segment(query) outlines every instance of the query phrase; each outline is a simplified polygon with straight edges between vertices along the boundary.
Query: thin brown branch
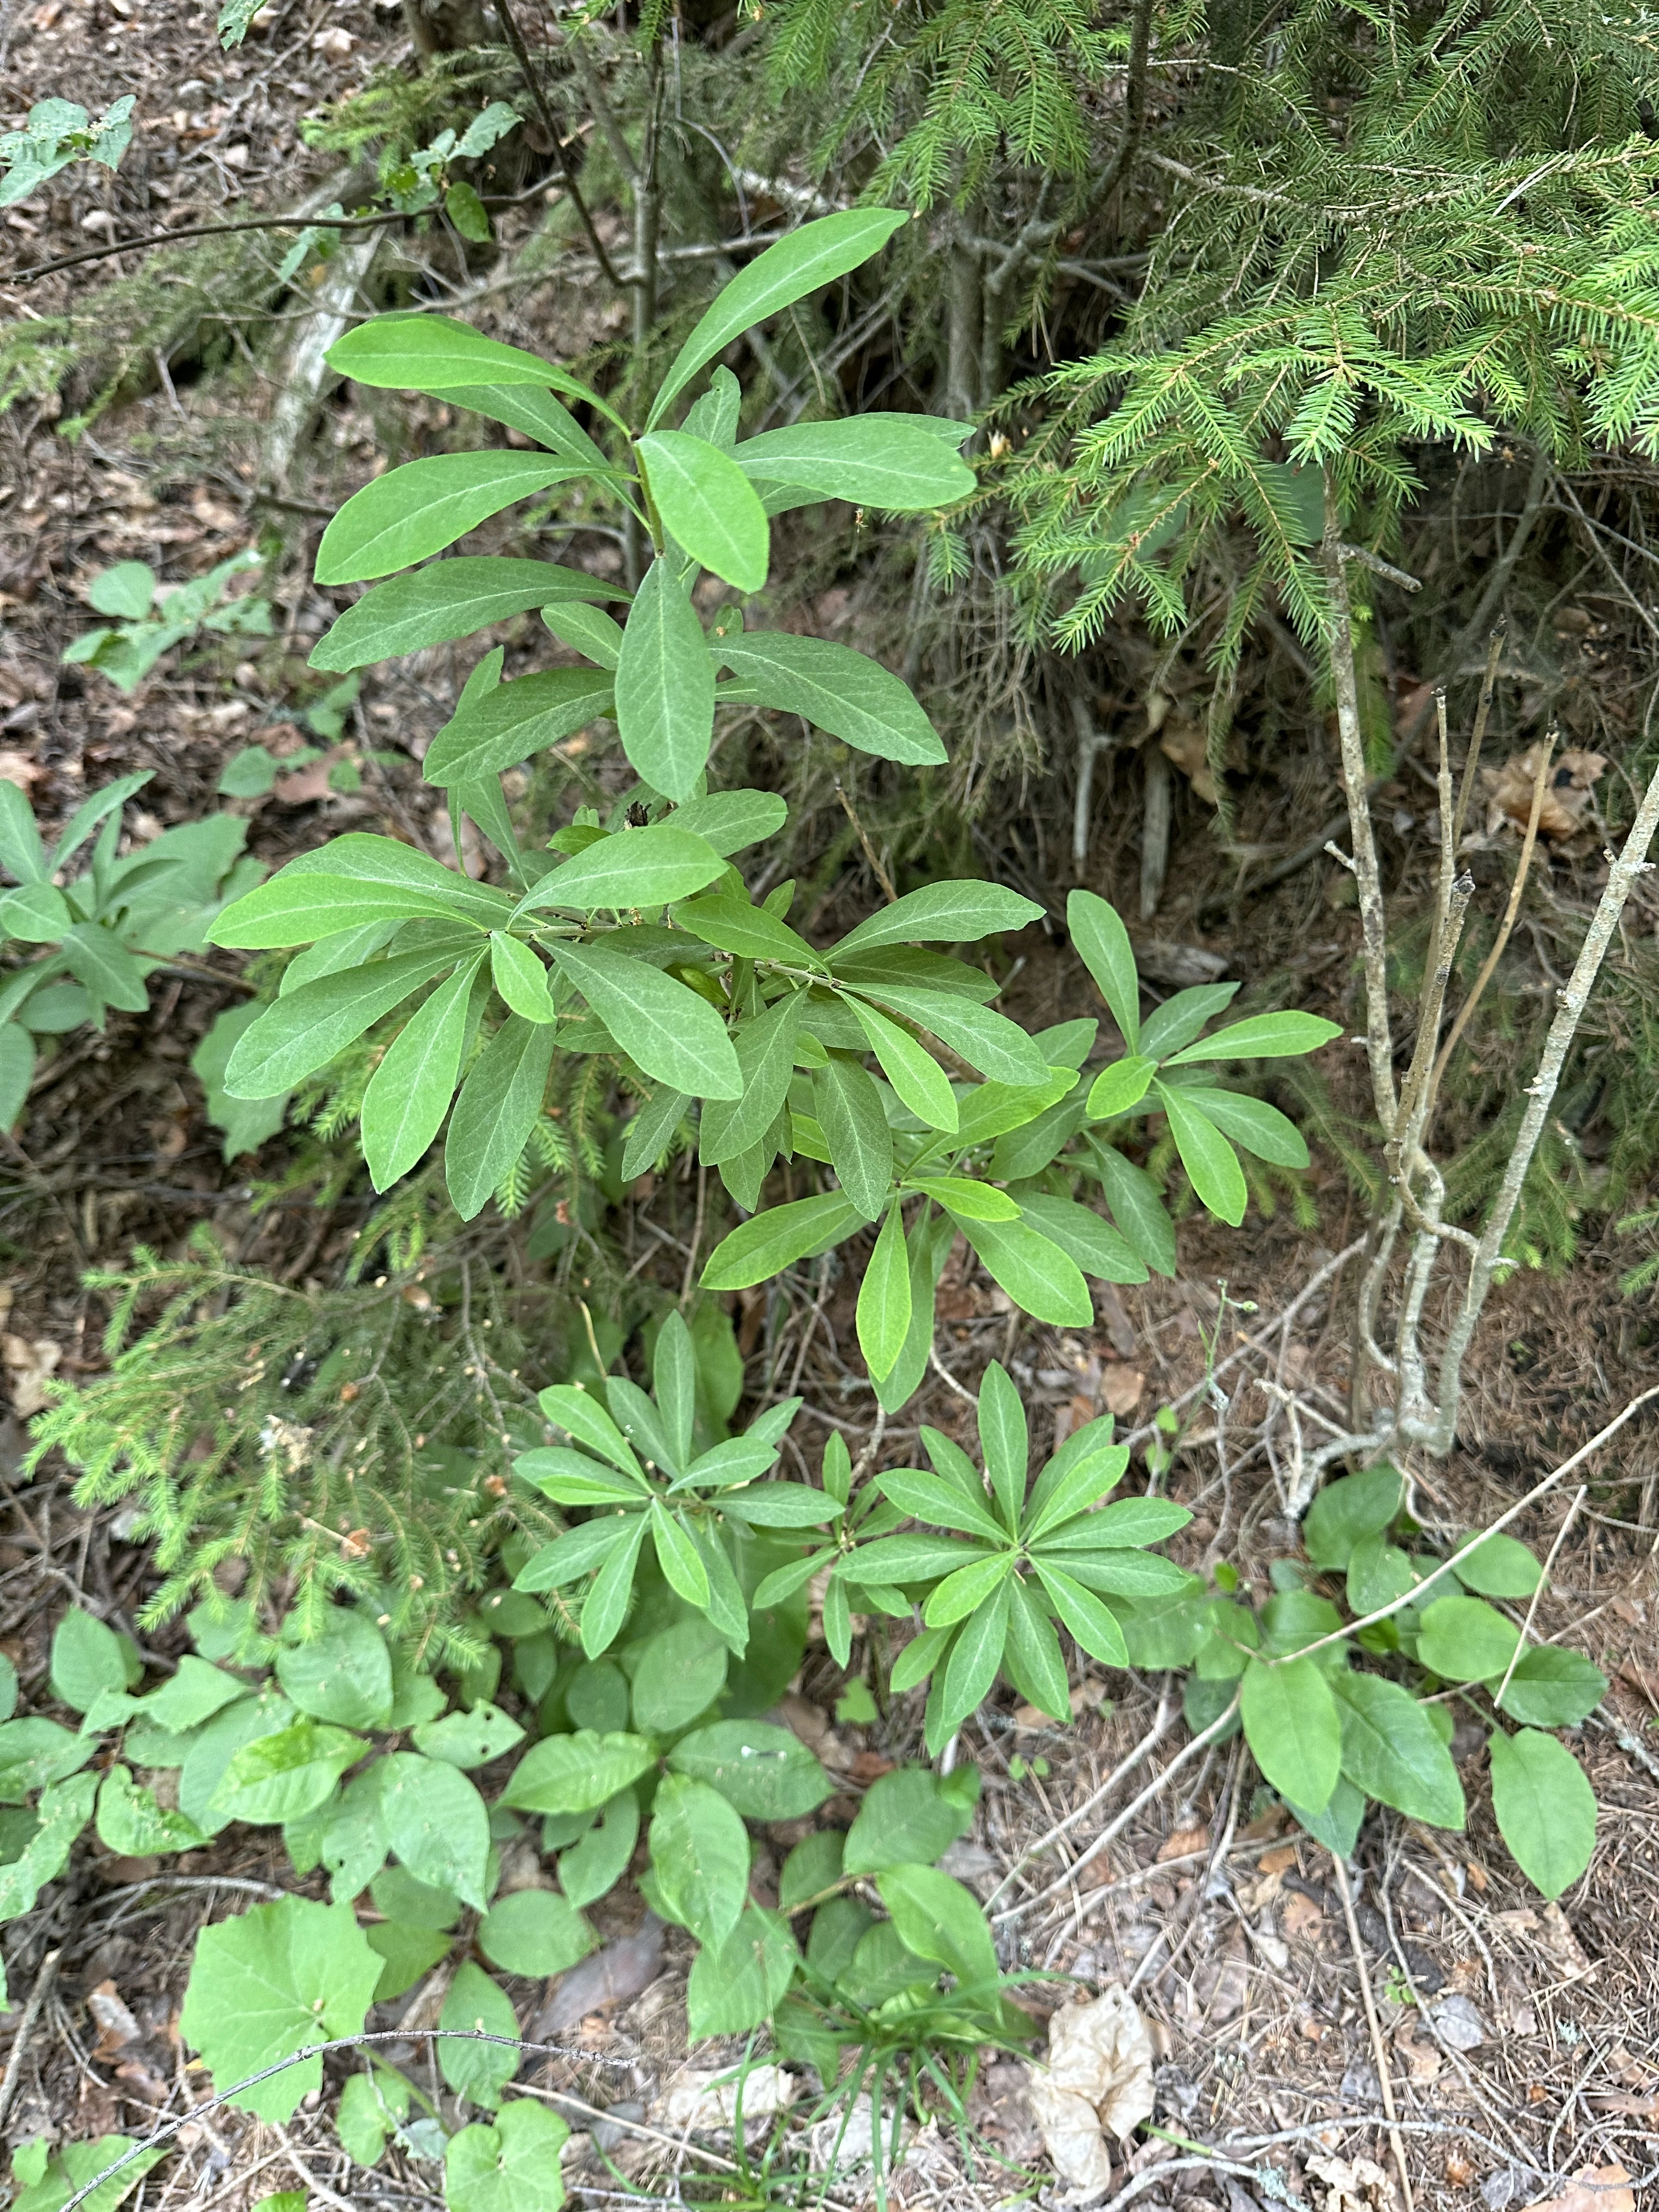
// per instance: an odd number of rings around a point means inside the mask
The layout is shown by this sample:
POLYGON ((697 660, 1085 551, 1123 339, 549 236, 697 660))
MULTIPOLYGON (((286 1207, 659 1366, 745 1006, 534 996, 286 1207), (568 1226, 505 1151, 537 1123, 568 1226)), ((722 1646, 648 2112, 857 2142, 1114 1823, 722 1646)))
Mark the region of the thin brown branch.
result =
POLYGON ((835 785, 836 794, 856 834, 864 854, 889 903, 896 903, 898 896, 890 873, 878 855, 849 796, 838 779, 835 785))
POLYGON ((1094 204, 1102 205, 1124 179, 1139 149, 1145 128, 1152 9, 1152 0, 1136 0, 1131 27, 1131 39, 1124 102, 1124 125, 1114 158, 1091 194, 1094 204))
POLYGON ((1492 633, 1474 725, 1461 783, 1452 833, 1454 853, 1461 846, 1480 757, 1493 699, 1499 659, 1506 633, 1506 620, 1500 617, 1492 633))
POLYGON ((1494 943, 1440 1050, 1430 1079, 1424 1110, 1425 1126, 1451 1054, 1462 1035, 1506 948, 1516 921, 1535 847, 1548 769, 1559 732, 1552 729, 1541 750, 1534 787, 1528 823, 1504 915, 1494 943))
POLYGON ((1354 872, 1358 891, 1365 982, 1367 1051, 1377 1117, 1385 1132, 1395 1127, 1398 1105, 1392 1063, 1392 1042, 1389 1024, 1385 915, 1373 829, 1367 799, 1368 774, 1359 707, 1351 610, 1342 556, 1342 537, 1334 485, 1328 471, 1325 481, 1325 520, 1322 554, 1330 609, 1328 643, 1334 690, 1344 787, 1348 806, 1354 872))
POLYGON ((1382 2100, 1389 2124, 1390 2146, 1400 2178, 1406 2212, 1413 2212, 1413 2202, 1410 2177, 1400 2131, 1389 2062, 1357 1920, 1347 1872, 1340 1854, 1332 1850, 1330 1856, 1359 1983, 1382 2100))
POLYGON ((495 0, 495 11, 544 129, 549 132, 571 203, 575 210, 605 278, 618 292, 638 278, 624 278, 616 269, 599 234, 591 212, 581 193, 564 135, 552 112, 538 71, 533 67, 510 0, 495 0))

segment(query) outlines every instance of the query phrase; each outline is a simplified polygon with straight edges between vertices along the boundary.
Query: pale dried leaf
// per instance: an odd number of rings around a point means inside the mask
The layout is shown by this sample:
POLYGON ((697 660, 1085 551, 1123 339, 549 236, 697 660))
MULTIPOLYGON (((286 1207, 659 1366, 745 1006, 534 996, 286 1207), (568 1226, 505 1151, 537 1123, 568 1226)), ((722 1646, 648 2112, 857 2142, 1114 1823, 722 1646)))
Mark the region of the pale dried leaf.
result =
POLYGON ((1395 2203, 1395 2185, 1390 2174, 1373 2160, 1362 2157, 1349 2160, 1334 2156, 1310 2156, 1307 2161, 1307 2171, 1326 2186, 1325 2212, 1384 2212, 1395 2203))
POLYGON ((1628 2172, 1620 2165, 1582 2168, 1561 2193, 1528 2206, 1528 2212, 1635 2212, 1635 2197, 1628 2172))
MULTIPOLYGON (((1548 771, 1540 815, 1539 835, 1549 840, 1563 840, 1578 833, 1590 805, 1594 786, 1606 770, 1606 756, 1570 747, 1558 757, 1548 771)), ((1486 831, 1492 836, 1507 822, 1524 832, 1530 816, 1533 791, 1539 765, 1540 748, 1537 744, 1498 768, 1480 771, 1488 802, 1486 831)))
POLYGON ((1466 1996, 1454 1994, 1431 2007, 1429 2014, 1443 2040, 1452 2048, 1463 2052, 1476 2049, 1490 2037, 1488 2026, 1473 2001, 1466 1996))
POLYGON ((12 1402, 18 1418, 27 1420, 44 1410, 49 1401, 45 1384, 62 1359, 63 1346, 48 1339, 28 1340, 9 1334, 0 1338, 0 1356, 9 1375, 12 1402))
POLYGON ((1146 2022, 1124 1990, 1115 1984, 1091 2002, 1064 2004, 1050 2020, 1048 2066, 1030 2065, 1029 2092, 1032 2110, 1057 2173, 1072 2186, 1074 2203, 1103 2191, 1111 2178, 1107 2133, 1126 2142, 1154 2110, 1153 2047, 1146 2022))
POLYGON ((1119 1418, 1125 1418, 1133 1413, 1139 1403, 1145 1389, 1145 1377, 1139 1370, 1118 1364, 1108 1364, 1103 1369, 1100 1389, 1100 1402, 1104 1410, 1119 1418))
POLYGON ((800 2092, 799 2078, 779 2065, 764 2065, 750 2069, 740 2085, 729 2069, 714 2071, 682 2070, 668 2085, 659 2113, 652 2115, 658 2124, 677 2131, 729 2128, 735 2124, 740 2098, 744 2124, 768 2118, 788 2108, 800 2092))

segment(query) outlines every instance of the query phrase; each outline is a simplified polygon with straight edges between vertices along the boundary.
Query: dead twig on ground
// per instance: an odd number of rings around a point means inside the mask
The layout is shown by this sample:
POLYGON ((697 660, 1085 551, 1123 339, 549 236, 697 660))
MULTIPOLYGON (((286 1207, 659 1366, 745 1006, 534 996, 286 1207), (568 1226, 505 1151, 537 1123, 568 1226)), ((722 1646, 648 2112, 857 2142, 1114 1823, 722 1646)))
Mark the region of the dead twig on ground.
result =
POLYGON ((1349 1936, 1368 2027, 1382 2100, 1388 2121, 1390 2146, 1401 2182, 1406 2212, 1413 2212, 1413 2199, 1409 2172, 1399 2130, 1387 2050, 1377 2013, 1346 1866, 1339 1852, 1330 1852, 1331 1863, 1349 1936))

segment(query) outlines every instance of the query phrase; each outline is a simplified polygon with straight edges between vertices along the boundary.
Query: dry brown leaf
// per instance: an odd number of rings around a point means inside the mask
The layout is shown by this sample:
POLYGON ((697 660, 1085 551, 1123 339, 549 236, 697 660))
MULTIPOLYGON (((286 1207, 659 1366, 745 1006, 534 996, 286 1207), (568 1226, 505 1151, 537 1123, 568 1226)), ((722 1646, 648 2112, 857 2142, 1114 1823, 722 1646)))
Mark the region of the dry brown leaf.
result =
POLYGON ((1334 2156, 1310 2156, 1306 2170, 1326 2186, 1325 2212, 1378 2212, 1395 2203, 1395 2184, 1391 2175, 1374 2161, 1362 2156, 1350 2161, 1334 2156))
POLYGON ((10 1334, 0 1338, 0 1358, 9 1373, 12 1403, 19 1418, 26 1420, 42 1411, 49 1402, 45 1383, 62 1359, 62 1346, 48 1339, 27 1340, 10 1334))
POLYGON ((1591 1963, 1581 1948, 1573 1929, 1559 1904, 1553 1901, 1546 1905, 1539 1916, 1542 1948, 1559 1974, 1575 1978, 1591 1971, 1591 1963))
MULTIPOLYGON (((1570 838, 1579 831, 1591 801, 1594 785, 1606 771, 1607 757, 1571 747, 1558 757, 1549 770, 1540 815, 1539 834, 1550 841, 1570 838)), ((1486 831, 1490 837, 1507 821, 1523 832, 1528 822, 1540 756, 1538 744, 1497 768, 1480 771, 1488 804, 1486 831)))
POLYGON ((94 2058, 106 2061, 141 2039, 143 2032, 112 1979, 106 1979, 87 1993, 84 2002, 99 2033, 92 2054, 94 2058))
POLYGON ((1426 2082, 1434 2080, 1442 2069, 1441 2053, 1431 2042, 1417 2040, 1413 2019, 1408 2015, 1396 2029, 1392 2039, 1395 2048, 1406 2062, 1410 2077, 1413 2081, 1426 2082))
POLYGON ((1323 1927, 1326 1919, 1322 1909, 1316 1900, 1299 1890, 1291 1893, 1280 1916, 1280 1928, 1286 1936, 1293 1937, 1310 1936, 1323 1927))
POLYGON ((561 1976, 532 2032, 536 2039, 551 2039, 572 2028, 590 2014, 612 2008, 632 2001, 651 1985, 661 1970, 663 1923, 647 1911, 640 1929, 632 1936, 612 1942, 561 1976))
POLYGON ((1581 2170, 1559 2195, 1527 2207, 1527 2212, 1635 2212, 1635 2197, 1627 2172, 1619 2165, 1588 2166, 1581 2170))
POLYGON ((781 1699, 779 1711, 785 1725, 833 1772, 853 1772, 860 1756, 836 1734, 823 1710, 797 1692, 790 1692, 781 1699))
POLYGON ((1139 1405, 1145 1390, 1145 1377, 1139 1370, 1120 1364, 1109 1363, 1103 1370, 1100 1389, 1100 1402, 1104 1410, 1121 1419, 1131 1415, 1139 1405))
POLYGON ((1193 1856, 1208 1848, 1210 1840, 1208 1828, 1201 1825, 1175 1831, 1161 1844, 1156 1854, 1155 1863, 1164 1863, 1173 1859, 1193 1856))
POLYGON ((1126 2142, 1154 2110, 1153 2049, 1146 2024, 1124 1989, 1114 1984, 1092 2002, 1063 2004, 1050 2021, 1048 2064, 1028 2067, 1030 2101, 1055 2172, 1071 2188, 1070 2202, 1080 2204, 1110 2186, 1111 2160, 1107 2134, 1126 2142))

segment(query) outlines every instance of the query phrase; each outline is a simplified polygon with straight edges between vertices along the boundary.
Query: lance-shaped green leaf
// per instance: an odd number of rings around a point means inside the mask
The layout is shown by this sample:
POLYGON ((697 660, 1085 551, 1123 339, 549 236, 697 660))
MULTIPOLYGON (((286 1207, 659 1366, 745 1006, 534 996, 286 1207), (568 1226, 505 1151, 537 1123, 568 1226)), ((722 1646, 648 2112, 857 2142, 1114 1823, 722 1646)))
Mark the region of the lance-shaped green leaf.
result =
POLYGON ((453 1095, 467 1031, 471 987, 483 956, 462 966, 423 1003, 394 1041, 368 1085, 361 1113, 361 1133, 365 1161, 376 1191, 383 1191, 417 1164, 435 1137, 453 1095))
POLYGON ((658 431, 640 439, 637 447, 649 494, 668 535, 696 561, 743 592, 758 592, 765 584, 769 555, 769 523, 747 475, 725 453, 703 438, 682 432, 658 431))
MULTIPOLYGON (((428 891, 444 902, 444 907, 486 930, 501 925, 511 907, 506 894, 487 884, 471 882, 464 873, 445 866, 429 855, 393 838, 350 832, 290 861, 281 872, 285 878, 308 873, 348 876, 361 884, 428 891)), ((237 905, 225 910, 228 917, 236 915, 237 905)))
MULTIPOLYGON (((961 1481, 940 1474, 910 1468, 890 1469, 875 1476, 878 1489, 896 1506, 915 1520, 957 1530, 1001 1547, 1007 1543, 1007 1531, 993 1516, 978 1477, 963 1454, 961 1481)), ((937 1457, 947 1446, 949 1442, 930 1431, 926 1433, 929 1449, 937 1457)))
POLYGON ((678 806, 670 817, 676 826, 699 834, 726 859, 780 832, 787 819, 787 805, 780 794, 751 789, 707 794, 678 806))
POLYGON ((1039 1709, 1061 1723, 1071 1719, 1069 1686, 1064 1656, 1047 1607, 1036 1595, 1037 1586, 1016 1575, 1011 1581, 1008 1630, 1003 1662, 1005 1673, 1039 1709))
POLYGON ((579 948, 560 944, 553 956, 623 1051, 647 1074, 690 1096, 713 1099, 736 1099, 741 1095, 744 1080, 731 1040, 714 1008, 685 986, 641 960, 592 945, 579 948))
POLYGON ((1101 991, 1131 1054, 1138 1054, 1139 1039, 1139 980, 1133 949, 1121 919, 1107 901, 1087 890, 1073 890, 1067 897, 1067 926, 1073 945, 1101 991))
POLYGON ((1103 1070, 1090 1088, 1085 1111, 1090 1119, 1108 1120, 1132 1111, 1142 1101, 1157 1071, 1158 1062, 1147 1056, 1131 1054, 1103 1070))
POLYGON ((951 505, 973 492, 976 478, 951 441, 915 416, 874 413, 841 420, 798 424, 763 433, 737 446, 732 457, 738 467, 757 483, 894 513, 921 512, 951 505))
POLYGON ((1146 1280, 1146 1269, 1127 1240, 1091 1208, 1073 1200, 1038 1192, 1021 1193, 1018 1202, 1021 1216, 1042 1234, 1049 1237, 1088 1273, 1113 1283, 1138 1283, 1146 1280))
POLYGON ((61 955, 75 976, 97 1000, 125 1011, 143 1012, 149 1004, 147 987, 131 952, 112 932, 95 921, 78 922, 62 939, 61 955))
POLYGON ((16 785, 0 778, 0 864, 21 884, 45 882, 49 876, 45 851, 28 799, 16 785))
POLYGON ((1057 1326, 1088 1328, 1092 1322, 1093 1307, 1085 1280, 1074 1261, 1049 1239, 1021 1221, 1009 1224, 963 1219, 963 1233, 994 1280, 1028 1314, 1057 1326))
POLYGON ((1248 1095, 1208 1087, 1194 1087, 1182 1093, 1192 1107, 1239 1146, 1261 1159, 1291 1169, 1305 1169, 1310 1162, 1306 1143, 1292 1121, 1268 1103, 1248 1095))
POLYGON ((702 1610, 708 1606, 710 1592, 708 1577, 696 1548, 678 1521, 665 1509, 660 1501, 653 1499, 649 1509, 651 1532, 659 1564, 672 1589, 687 1602, 702 1610))
POLYGON ((92 794, 75 810, 53 847, 47 866, 47 874, 55 874, 89 837, 100 823, 151 780, 151 772, 145 771, 122 777, 92 794))
POLYGON ((1292 1010, 1260 1015, 1240 1021, 1167 1055, 1168 1065, 1220 1060, 1297 1056, 1313 1051, 1341 1034, 1340 1024, 1309 1013, 1292 1010))
POLYGON ((12 1130, 27 1101, 34 1073, 35 1054, 32 1036, 19 1023, 0 1021, 0 1130, 12 1130))
POLYGON ((1206 1022, 1230 1004, 1240 987, 1235 982, 1191 987, 1178 991, 1151 1012, 1142 1026, 1139 1050, 1162 1061, 1195 1037, 1206 1022))
POLYGON ((897 210, 858 209, 807 223, 762 253, 722 289, 683 344, 654 399, 647 428, 654 428, 693 376, 735 338, 764 319, 860 265, 884 246, 908 218, 897 210))
POLYGON ((803 1006, 803 994, 793 991, 738 1030, 735 1050, 744 1088, 737 1101, 708 1101, 702 1111, 701 1127, 701 1157, 706 1164, 716 1165, 737 1158, 763 1139, 787 1100, 793 1073, 793 1054, 803 1006))
POLYGON ((672 799, 686 800, 707 763, 713 732, 715 678, 701 623, 667 562, 659 557, 648 569, 630 610, 615 677, 616 712, 624 750, 641 779, 672 799))
POLYGON ((771 960, 821 973, 825 971, 825 960, 782 920, 733 892, 722 891, 677 906, 674 921, 703 942, 739 957, 771 960))
POLYGON ((440 787, 465 784, 514 766, 613 709, 612 679, 606 671, 575 668, 548 671, 507 682, 462 705, 432 741, 422 769, 427 781, 440 787))
POLYGON ((536 492, 588 471, 538 454, 489 450, 431 456, 388 471, 349 499, 327 526, 318 550, 315 574, 318 583, 330 585, 379 578, 441 550, 485 520, 536 492))
POLYGON ((216 920, 209 933, 209 942, 246 950, 307 945, 345 930, 353 930, 387 921, 424 917, 468 921, 464 902, 449 900, 447 891, 395 884, 362 883, 349 877, 318 872, 297 873, 285 870, 238 900, 216 920))
MULTIPOLYGON (((978 940, 990 934, 1022 929, 1042 917, 1042 907, 1004 886, 970 878, 930 884, 888 905, 856 927, 834 948, 833 961, 837 967, 854 952, 866 952, 878 947, 921 941, 953 943, 978 940)), ((1048 1075, 1048 1064, 1042 1061, 1038 1082, 1048 1075)))
POLYGON ((990 1597, 1013 1571, 1014 1557, 1011 1552, 1002 1551, 948 1575, 931 1593, 923 1609, 923 1621, 927 1627, 947 1626, 963 1620, 990 1597))
POLYGON ((626 1517, 623 1534, 599 1568, 583 1607, 580 1628, 583 1651, 592 1661, 611 1647, 627 1617, 638 1556, 648 1523, 644 1513, 626 1517))
POLYGON ((1218 1218, 1236 1227, 1242 1222, 1248 1202, 1248 1186, 1233 1149, 1213 1123, 1191 1104, 1188 1093, 1158 1081, 1154 1086, 1156 1098, 1164 1109, 1181 1159, 1200 1200, 1218 1218))
POLYGON ((1176 1268, 1176 1243, 1174 1226, 1154 1182, 1146 1170, 1134 1165, 1112 1146, 1090 1142, 1089 1155, 1116 1222, 1136 1255, 1154 1272, 1172 1278, 1176 1268))
POLYGON ((525 385, 560 389, 572 381, 551 364, 526 351, 492 339, 459 321, 441 316, 414 313, 377 317, 347 332, 330 348, 325 361, 335 372, 370 387, 439 392, 465 385, 525 385))
POLYGON ((1011 1222, 1020 1219, 1021 1207, 1009 1194, 990 1184, 958 1176, 924 1176, 919 1174, 908 1180, 906 1188, 922 1191, 960 1220, 1011 1222))
POLYGON ((1036 1571, 1065 1626, 1085 1651, 1108 1666, 1126 1667, 1129 1662, 1127 1647, 1117 1618, 1103 1601, 1052 1559, 1044 1555, 1033 1560, 1036 1571))
POLYGON ((933 1035, 973 1067, 995 1081, 1018 1085, 1038 1086, 1048 1081, 1049 1072, 1037 1047, 1023 1030, 1007 1018, 963 996, 941 991, 884 984, 860 986, 859 993, 908 1018, 933 1035))
MULTIPOLYGON (((483 415, 519 430, 563 459, 574 463, 593 474, 625 482, 625 472, 613 468, 600 448, 550 392, 527 386, 476 385, 446 388, 448 403, 483 415)), ((616 421, 605 404, 574 380, 561 375, 557 387, 579 401, 593 406, 616 421)))
POLYGON ((613 672, 618 664, 623 637, 622 627, 600 608, 571 600, 543 611, 543 620, 551 634, 599 666, 613 672))
POLYGON ((942 1748, 944 1741, 983 1702, 994 1679, 1006 1642, 1011 1593, 1006 1576, 991 1595, 963 1621, 956 1634, 939 1684, 939 1706, 928 1713, 927 1734, 930 1751, 942 1748))
POLYGON ((504 556, 462 556, 377 585, 337 619, 312 652, 309 666, 345 673, 371 663, 462 637, 518 613, 565 600, 574 603, 625 597, 620 587, 559 564, 504 556))
POLYGON ((813 1095, 833 1166, 844 1190, 866 1221, 877 1219, 885 1202, 892 1182, 893 1143, 877 1085, 857 1062, 834 1054, 814 1078, 813 1095))
POLYGON ((659 907, 687 896, 724 874, 726 864, 702 838, 667 822, 622 831, 598 840, 540 879, 520 902, 520 909, 547 907, 591 912, 598 909, 659 907))
POLYGON ((905 1243, 900 1205, 896 1198, 890 1205, 866 1267, 858 1297, 855 1322, 860 1346, 872 1379, 882 1380, 892 1370, 902 1350, 910 1325, 912 1305, 909 1255, 905 1243))
POLYGON ((1030 1453, 1030 1433, 1024 1407, 1012 1379, 999 1362, 991 1362, 981 1380, 977 1410, 977 1425, 984 1468, 1006 1529, 1018 1529, 1025 1492, 1030 1453))
POLYGON ((748 697, 762 707, 799 715, 865 753, 911 765, 937 764, 947 759, 946 750, 917 699, 902 681, 869 657, 834 641, 775 632, 747 632, 721 640, 715 649, 748 697))
POLYGON ((949 1079, 935 1060, 915 1040, 883 1013, 858 999, 848 1000, 886 1078, 904 1105, 928 1127, 950 1133, 958 1129, 958 1108, 949 1079))
POLYGON ((766 1280, 802 1258, 812 1256, 842 1241, 860 1222, 858 1209, 843 1192, 833 1192, 769 1208, 733 1230, 716 1248, 702 1272, 702 1287, 713 1291, 737 1290, 766 1280))
POLYGON ((454 964, 453 951, 433 954, 414 953, 323 977, 276 1001, 239 1038, 226 1071, 225 1089, 233 1098, 263 1098, 283 1093, 329 1062, 374 1023, 425 981, 454 964))
POLYGON ((530 945, 502 932, 495 932, 490 938, 491 973, 495 989, 513 1012, 534 1024, 550 1024, 557 1018, 550 994, 549 971, 530 945))
POLYGON ((516 1163, 540 1113, 554 1048, 554 1030, 511 1015, 470 1069, 453 1112, 445 1152, 446 1181, 452 1202, 464 1221, 474 1218, 516 1163))

